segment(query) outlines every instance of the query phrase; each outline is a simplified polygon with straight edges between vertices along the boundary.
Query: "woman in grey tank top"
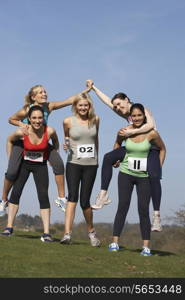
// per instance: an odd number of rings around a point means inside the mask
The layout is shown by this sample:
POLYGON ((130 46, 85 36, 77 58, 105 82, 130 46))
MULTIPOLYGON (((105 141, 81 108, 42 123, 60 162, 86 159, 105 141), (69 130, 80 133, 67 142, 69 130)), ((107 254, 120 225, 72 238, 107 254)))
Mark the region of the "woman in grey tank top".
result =
MULTIPOLYGON (((74 115, 66 118, 63 123, 64 131, 64 136, 69 138, 69 148, 66 169, 66 178, 68 189, 68 199, 65 217, 65 229, 64 236, 61 241, 62 244, 71 244, 71 236, 76 207, 79 198, 80 198, 80 205, 82 209, 87 226, 88 236, 92 246, 96 247, 100 245, 100 241, 97 237, 93 224, 93 216, 92 209, 90 205, 90 200, 91 194, 95 180, 98 166, 98 140, 99 118, 95 115, 92 101, 88 94, 80 94, 78 98, 73 102, 72 109, 74 115)), ((65 144, 63 149, 67 150, 67 145, 65 144)))

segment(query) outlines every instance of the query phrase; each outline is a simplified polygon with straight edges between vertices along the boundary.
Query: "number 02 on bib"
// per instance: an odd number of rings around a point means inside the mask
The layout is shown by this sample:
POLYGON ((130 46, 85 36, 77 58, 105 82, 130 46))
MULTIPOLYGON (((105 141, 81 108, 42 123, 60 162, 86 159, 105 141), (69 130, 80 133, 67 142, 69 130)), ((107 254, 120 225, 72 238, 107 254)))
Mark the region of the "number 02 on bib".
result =
POLYGON ((91 158, 95 156, 95 144, 86 144, 82 145, 77 145, 77 158, 91 158))

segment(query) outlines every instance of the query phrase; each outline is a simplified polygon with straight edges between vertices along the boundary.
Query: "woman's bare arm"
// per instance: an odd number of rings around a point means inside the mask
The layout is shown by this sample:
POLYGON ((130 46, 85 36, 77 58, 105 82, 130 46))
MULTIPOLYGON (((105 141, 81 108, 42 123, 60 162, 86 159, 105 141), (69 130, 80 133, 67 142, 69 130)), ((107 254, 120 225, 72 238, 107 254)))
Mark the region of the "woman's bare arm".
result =
POLYGON ((76 100, 76 98, 80 95, 78 94, 84 93, 88 93, 90 90, 90 88, 86 88, 86 89, 82 91, 82 92, 68 98, 62 101, 55 101, 49 102, 49 103, 48 107, 50 112, 53 110, 55 110, 68 106, 73 104, 74 100, 76 100))

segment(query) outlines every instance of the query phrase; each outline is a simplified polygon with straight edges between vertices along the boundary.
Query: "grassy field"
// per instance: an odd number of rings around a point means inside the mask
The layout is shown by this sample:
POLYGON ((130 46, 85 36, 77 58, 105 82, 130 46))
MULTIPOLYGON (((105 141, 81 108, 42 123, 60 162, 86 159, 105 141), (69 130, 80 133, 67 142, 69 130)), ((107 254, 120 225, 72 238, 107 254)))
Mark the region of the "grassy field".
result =
POLYGON ((60 237, 56 235, 54 242, 49 244, 41 242, 39 233, 33 233, 16 231, 14 235, 10 237, 6 237, 0 236, 1 253, 0 258, 0 278, 62 278, 112 278, 185 278, 185 254, 176 254, 171 252, 159 251, 155 249, 151 251, 155 254, 151 257, 140 257, 140 249, 135 249, 131 247, 122 248, 120 252, 114 253, 109 252, 107 248, 107 243, 103 243, 98 249, 91 246, 88 239, 80 240, 74 240, 72 245, 60 245, 60 237))

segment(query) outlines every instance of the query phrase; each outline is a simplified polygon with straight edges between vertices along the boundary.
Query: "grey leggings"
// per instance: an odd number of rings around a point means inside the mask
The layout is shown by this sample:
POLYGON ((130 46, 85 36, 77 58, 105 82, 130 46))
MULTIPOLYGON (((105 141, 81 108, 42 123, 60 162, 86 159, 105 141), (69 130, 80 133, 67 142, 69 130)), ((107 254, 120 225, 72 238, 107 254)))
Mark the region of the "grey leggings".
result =
POLYGON ((151 195, 149 177, 142 177, 144 178, 129 175, 121 172, 119 172, 118 179, 118 188, 119 200, 118 207, 114 222, 113 231, 113 236, 120 236, 124 226, 126 217, 130 206, 131 198, 134 185, 136 185, 136 188, 138 200, 138 210, 140 222, 140 227, 141 235, 143 240, 150 240, 150 236, 151 226, 149 214, 150 195, 151 195))
MULTIPOLYGON (((22 141, 18 141, 16 142, 15 142, 13 147, 12 152, 9 159, 7 171, 5 174, 6 179, 10 180, 11 181, 15 181, 18 175, 19 170, 21 166, 23 155, 23 145, 22 141)), ((56 175, 63 175, 64 173, 64 166, 62 158, 61 159, 60 155, 53 146, 49 144, 49 157, 48 161, 49 161, 53 169, 53 173, 56 175)))

